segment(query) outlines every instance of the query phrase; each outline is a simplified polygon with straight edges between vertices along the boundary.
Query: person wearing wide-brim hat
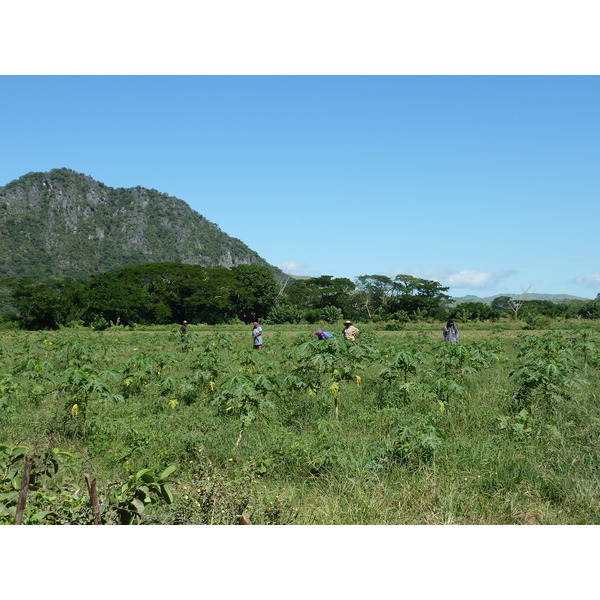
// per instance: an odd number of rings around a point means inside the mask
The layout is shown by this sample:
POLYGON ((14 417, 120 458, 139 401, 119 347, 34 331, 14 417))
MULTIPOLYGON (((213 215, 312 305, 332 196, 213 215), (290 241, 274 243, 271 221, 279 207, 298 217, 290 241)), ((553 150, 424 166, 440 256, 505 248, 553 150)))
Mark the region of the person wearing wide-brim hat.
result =
POLYGON ((346 340, 353 341, 355 340, 355 337, 359 332, 358 328, 355 327, 349 319, 344 322, 344 328, 342 331, 342 335, 346 340))

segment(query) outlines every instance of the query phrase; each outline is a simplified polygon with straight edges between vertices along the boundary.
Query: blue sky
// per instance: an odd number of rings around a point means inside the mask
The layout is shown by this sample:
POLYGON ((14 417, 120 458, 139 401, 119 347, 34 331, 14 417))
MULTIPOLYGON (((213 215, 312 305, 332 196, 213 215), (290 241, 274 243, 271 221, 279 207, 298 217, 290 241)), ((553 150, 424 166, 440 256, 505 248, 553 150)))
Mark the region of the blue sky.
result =
POLYGON ((242 240, 265 259, 293 274, 352 278, 365 274, 411 274, 447 284, 453 297, 469 294, 484 296, 507 292, 564 293, 593 298, 600 290, 600 255, 597 229, 600 215, 600 78, 595 76, 0 76, 0 123, 4 150, 0 168, 1 186, 28 172, 68 167, 114 187, 145 186, 180 198, 227 233, 242 240))

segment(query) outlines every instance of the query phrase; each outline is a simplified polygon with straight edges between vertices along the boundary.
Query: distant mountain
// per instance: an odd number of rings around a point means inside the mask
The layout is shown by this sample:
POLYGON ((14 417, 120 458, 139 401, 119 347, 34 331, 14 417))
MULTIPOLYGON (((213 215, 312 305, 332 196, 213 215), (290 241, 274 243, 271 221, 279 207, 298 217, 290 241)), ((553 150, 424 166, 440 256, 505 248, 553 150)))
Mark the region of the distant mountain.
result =
POLYGON ((29 277, 39 280, 86 277, 92 274, 145 263, 171 261, 210 267, 221 265, 228 267, 244 264, 268 265, 275 273, 281 273, 238 239, 229 236, 181 200, 155 190, 142 188, 110 188, 90 177, 65 168, 45 172, 30 173, 0 188, 0 277, 29 277))
POLYGON ((516 298, 527 301, 532 300, 546 300, 554 302, 563 302, 573 300, 588 301, 591 299, 565 294, 545 294, 527 293, 523 294, 508 293, 485 297, 480 297, 472 295, 469 295, 461 297, 453 298, 452 303, 454 305, 466 302, 480 302, 491 305, 494 299, 499 297, 508 296, 506 297, 516 298))

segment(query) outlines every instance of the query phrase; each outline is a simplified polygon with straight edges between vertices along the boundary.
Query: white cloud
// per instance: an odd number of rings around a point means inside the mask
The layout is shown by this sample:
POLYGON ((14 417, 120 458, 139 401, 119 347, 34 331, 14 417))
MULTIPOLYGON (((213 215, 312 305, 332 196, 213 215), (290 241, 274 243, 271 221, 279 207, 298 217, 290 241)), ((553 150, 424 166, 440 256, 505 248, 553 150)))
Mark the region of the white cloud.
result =
POLYGON ((578 277, 573 280, 575 283, 584 285, 588 287, 594 288, 598 288, 600 285, 600 273, 596 272, 597 273, 589 273, 582 275, 578 277))
POLYGON ((447 278, 447 282, 450 286, 458 288, 465 288, 463 287, 482 289, 488 288, 493 278, 493 274, 490 272, 486 272, 470 270, 463 270, 456 273, 450 274, 447 278))
POLYGON ((449 274, 446 280, 446 284, 454 288, 494 289, 500 280, 514 274, 514 271, 490 272, 470 270, 462 270, 458 272, 449 274))
POLYGON ((305 265, 294 261, 284 261, 275 265, 285 273, 293 275, 307 275, 307 269, 305 265))
MULTIPOLYGON (((433 270, 413 271, 406 273, 421 278, 436 281, 446 286, 454 288, 489 289, 493 289, 498 286, 499 281, 515 273, 514 271, 491 272, 471 270, 463 270, 456 272, 452 272, 446 269, 431 269, 433 270)), ((396 270, 389 275, 393 277, 397 274, 407 271, 396 270)))

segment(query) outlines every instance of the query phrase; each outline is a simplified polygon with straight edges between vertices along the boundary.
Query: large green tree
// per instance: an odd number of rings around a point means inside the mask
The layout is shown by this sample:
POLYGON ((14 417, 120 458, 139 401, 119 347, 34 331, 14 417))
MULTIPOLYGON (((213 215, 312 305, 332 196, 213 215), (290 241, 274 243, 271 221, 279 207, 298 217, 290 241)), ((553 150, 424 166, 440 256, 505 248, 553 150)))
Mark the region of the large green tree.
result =
POLYGON ((150 322, 152 313, 148 297, 144 289, 128 269, 123 269, 119 271, 92 276, 83 293, 84 304, 82 312, 82 318, 86 324, 95 324, 101 321, 119 322, 126 325, 133 323, 145 323, 150 322))
POLYGON ((74 289, 74 284, 70 280, 53 284, 37 283, 30 279, 22 279, 20 280, 7 280, 7 285, 11 291, 11 301, 18 313, 18 320, 21 326, 26 329, 56 329, 70 318, 74 308, 72 299, 74 295, 67 292, 74 289))
POLYGON ((357 306, 363 309, 369 319, 375 316, 383 317, 402 311, 409 314, 417 313, 421 315, 440 318, 444 315, 445 305, 450 298, 447 292, 449 288, 442 285, 438 282, 419 278, 413 276, 399 274, 393 279, 383 275, 362 275, 357 278, 357 289, 359 293, 357 297, 357 306))
POLYGON ((194 280, 191 294, 185 299, 184 306, 187 317, 183 317, 190 321, 211 324, 223 323, 239 316, 240 310, 239 300, 243 293, 243 286, 230 270, 224 267, 219 266, 212 268, 206 268, 202 274, 194 280))
POLYGON ((361 304, 368 317, 370 318, 376 315, 382 315, 388 312, 388 302, 394 290, 394 282, 390 277, 382 275, 361 275, 356 278, 356 288, 360 293, 361 304))
POLYGON ((283 297, 283 304, 288 304, 293 306, 297 309, 305 312, 334 307, 346 313, 352 304, 352 298, 356 285, 348 278, 335 278, 329 275, 324 275, 319 277, 295 280, 286 286, 283 297))
POLYGON ((446 305, 451 298, 446 292, 450 289, 436 281, 423 279, 408 275, 399 274, 394 279, 393 301, 389 303, 390 312, 404 311, 409 314, 413 314, 418 312, 432 318, 441 318, 445 317, 446 305))
POLYGON ((249 322, 266 316, 275 304, 279 290, 279 286, 271 269, 264 266, 243 264, 230 269, 234 276, 241 286, 238 301, 238 315, 242 320, 249 322))

